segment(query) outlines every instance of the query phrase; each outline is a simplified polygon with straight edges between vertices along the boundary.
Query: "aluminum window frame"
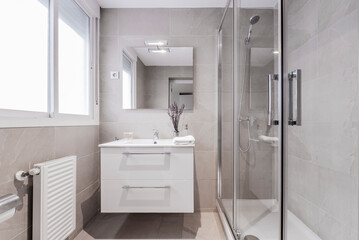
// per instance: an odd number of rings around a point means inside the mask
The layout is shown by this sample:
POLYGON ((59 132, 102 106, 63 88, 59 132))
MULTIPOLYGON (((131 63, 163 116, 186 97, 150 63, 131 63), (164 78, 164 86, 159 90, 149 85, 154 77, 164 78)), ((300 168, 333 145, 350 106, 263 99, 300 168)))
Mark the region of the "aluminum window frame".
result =
POLYGON ((58 8, 60 0, 49 0, 49 11, 48 50, 48 108, 47 112, 43 112, 27 111, 11 109, 0 109, 0 128, 27 127, 56 126, 71 126, 94 125, 99 125, 99 19, 88 12, 81 2, 73 0, 84 12, 88 16, 90 21, 89 58, 89 115, 65 114, 59 113, 58 62, 58 24, 59 18, 58 8))

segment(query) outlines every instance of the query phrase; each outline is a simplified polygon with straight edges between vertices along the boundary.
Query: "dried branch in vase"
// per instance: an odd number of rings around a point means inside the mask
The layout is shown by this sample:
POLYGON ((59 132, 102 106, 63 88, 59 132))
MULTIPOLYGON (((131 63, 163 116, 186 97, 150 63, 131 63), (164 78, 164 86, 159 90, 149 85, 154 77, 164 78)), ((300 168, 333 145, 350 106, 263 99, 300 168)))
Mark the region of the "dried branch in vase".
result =
POLYGON ((177 133, 178 135, 179 131, 178 129, 180 117, 184 110, 185 106, 183 103, 180 108, 178 106, 176 102, 175 102, 169 106, 171 107, 169 108, 168 109, 168 114, 171 119, 171 121, 173 125, 175 133, 177 133))

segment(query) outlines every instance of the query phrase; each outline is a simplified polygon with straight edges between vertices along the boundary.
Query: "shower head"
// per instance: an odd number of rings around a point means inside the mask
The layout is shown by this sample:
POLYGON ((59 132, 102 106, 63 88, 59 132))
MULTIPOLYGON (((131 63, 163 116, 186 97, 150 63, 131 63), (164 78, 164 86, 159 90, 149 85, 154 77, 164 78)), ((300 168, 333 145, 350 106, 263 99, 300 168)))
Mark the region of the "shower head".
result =
POLYGON ((251 17, 250 20, 250 24, 253 25, 257 23, 260 19, 260 17, 261 16, 255 15, 251 17))
POLYGON ((250 26, 249 29, 248 34, 245 40, 245 44, 247 45, 249 44, 252 31, 252 28, 254 24, 258 23, 259 19, 260 21, 260 16, 258 15, 252 15, 254 16, 250 17, 249 22, 250 22, 250 26))

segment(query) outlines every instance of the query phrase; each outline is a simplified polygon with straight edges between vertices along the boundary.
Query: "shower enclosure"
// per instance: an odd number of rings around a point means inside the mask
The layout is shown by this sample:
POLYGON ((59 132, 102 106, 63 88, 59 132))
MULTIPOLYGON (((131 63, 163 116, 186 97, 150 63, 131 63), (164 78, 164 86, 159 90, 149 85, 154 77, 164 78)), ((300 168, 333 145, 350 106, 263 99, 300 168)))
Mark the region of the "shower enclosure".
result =
POLYGON ((237 239, 285 240, 310 239, 336 240, 345 239, 358 240, 358 188, 359 124, 358 77, 359 15, 356 1, 329 0, 330 4, 326 1, 292 1, 228 0, 218 30, 218 199, 218 204, 225 216, 226 221, 237 239))

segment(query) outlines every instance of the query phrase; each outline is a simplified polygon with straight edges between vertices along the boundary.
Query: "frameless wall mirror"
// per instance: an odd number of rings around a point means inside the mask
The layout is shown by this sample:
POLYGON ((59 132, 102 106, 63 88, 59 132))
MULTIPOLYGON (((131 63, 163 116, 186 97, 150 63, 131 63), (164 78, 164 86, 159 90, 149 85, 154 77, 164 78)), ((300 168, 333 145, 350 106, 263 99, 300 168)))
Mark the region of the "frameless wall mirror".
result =
POLYGON ((185 109, 193 109, 193 47, 169 47, 157 44, 153 45, 145 42, 146 47, 127 47, 123 48, 122 57, 122 69, 123 109, 167 109, 171 103, 176 102, 178 105, 185 104, 185 109))

